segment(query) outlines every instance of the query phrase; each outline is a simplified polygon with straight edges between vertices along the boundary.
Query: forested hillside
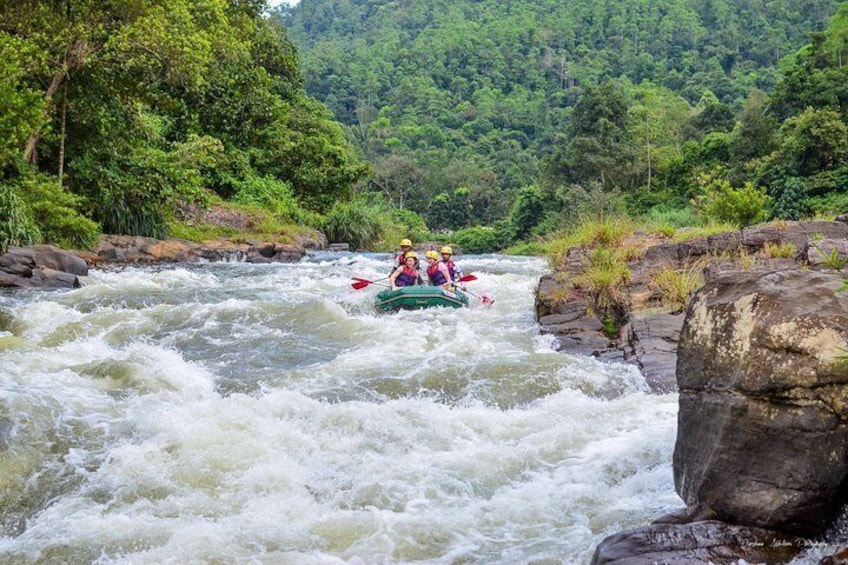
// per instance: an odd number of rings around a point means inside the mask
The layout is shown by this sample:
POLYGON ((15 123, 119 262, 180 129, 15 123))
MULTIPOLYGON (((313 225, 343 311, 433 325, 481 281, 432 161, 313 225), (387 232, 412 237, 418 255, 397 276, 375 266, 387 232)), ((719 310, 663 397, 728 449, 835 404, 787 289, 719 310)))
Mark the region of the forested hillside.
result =
MULTIPOLYGON (((299 49, 307 91, 325 103, 345 125, 375 172, 367 189, 382 193, 396 205, 424 213, 431 228, 459 228, 473 224, 490 224, 515 214, 515 205, 541 209, 543 201, 551 226, 563 219, 550 201, 571 202, 581 193, 621 194, 628 209, 644 211, 670 199, 684 206, 705 186, 762 188, 779 202, 786 191, 810 190, 787 179, 798 178, 785 159, 776 162, 772 150, 797 151, 797 143, 784 137, 810 121, 845 124, 845 115, 834 97, 843 80, 844 13, 833 20, 840 3, 833 0, 513 0, 493 3, 465 0, 302 0, 298 6, 277 12, 299 49), (823 79, 827 86, 805 84, 823 79)), ((819 195, 833 191, 815 183, 819 195)))
POLYGON ((101 231, 162 237, 182 209, 201 208, 215 198, 266 208, 278 222, 305 221, 349 195, 353 185, 368 169, 356 159, 342 129, 323 105, 305 95, 295 53, 283 27, 266 18, 267 3, 263 0, 0 0, 0 247, 43 241, 77 247, 89 246, 101 231))

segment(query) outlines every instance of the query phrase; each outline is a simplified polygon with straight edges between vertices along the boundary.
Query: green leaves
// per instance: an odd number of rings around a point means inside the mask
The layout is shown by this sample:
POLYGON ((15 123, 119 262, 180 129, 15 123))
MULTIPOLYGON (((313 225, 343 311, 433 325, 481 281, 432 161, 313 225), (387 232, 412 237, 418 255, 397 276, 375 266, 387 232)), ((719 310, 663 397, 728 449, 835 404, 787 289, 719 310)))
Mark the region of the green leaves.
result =
POLYGON ((39 129, 45 121, 42 95, 28 84, 27 71, 34 62, 36 48, 25 40, 0 31, 0 169, 4 168, 14 157, 21 154, 24 143, 31 134, 39 129))
POLYGON ((31 212, 17 193, 9 186, 0 186, 0 227, 0 254, 5 254, 9 246, 29 245, 41 241, 41 235, 32 218, 31 212))
POLYGON ((765 220, 767 215, 767 205, 769 198, 766 194, 764 189, 758 188, 750 182, 746 182, 741 188, 734 188, 729 181, 712 174, 704 174, 699 179, 703 192, 697 201, 696 206, 707 221, 725 222, 730 223, 741 229, 765 220))

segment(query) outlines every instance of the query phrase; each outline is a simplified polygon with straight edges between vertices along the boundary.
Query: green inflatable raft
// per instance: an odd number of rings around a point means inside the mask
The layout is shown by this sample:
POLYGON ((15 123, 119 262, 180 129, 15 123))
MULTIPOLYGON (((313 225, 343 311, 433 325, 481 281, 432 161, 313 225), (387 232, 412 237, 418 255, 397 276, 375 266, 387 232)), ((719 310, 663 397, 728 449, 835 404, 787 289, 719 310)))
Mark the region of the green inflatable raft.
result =
POLYGON ((420 309, 440 306, 457 308, 468 306, 469 302, 468 295, 458 290, 454 291, 445 290, 436 286, 407 286, 394 290, 388 289, 377 294, 375 305, 378 310, 385 312, 389 311, 420 309))

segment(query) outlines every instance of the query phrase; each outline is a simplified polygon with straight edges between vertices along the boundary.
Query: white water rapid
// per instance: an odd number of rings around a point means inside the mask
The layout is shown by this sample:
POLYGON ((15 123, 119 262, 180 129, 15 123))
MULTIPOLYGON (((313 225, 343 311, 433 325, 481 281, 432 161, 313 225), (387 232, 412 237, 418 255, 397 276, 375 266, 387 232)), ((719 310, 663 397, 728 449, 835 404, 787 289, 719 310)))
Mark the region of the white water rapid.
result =
POLYGON ((683 506, 673 487, 671 462, 676 430, 677 396, 650 394, 636 369, 554 352, 550 338, 539 335, 533 312, 533 288, 547 267, 542 259, 483 256, 458 257, 465 272, 479 277, 468 289, 495 298, 488 308, 477 299, 470 308, 376 314, 372 304, 378 285, 354 291, 351 276, 374 280, 386 276, 392 258, 384 254, 315 254, 296 264, 215 264, 91 272, 83 288, 67 292, 20 291, 0 294, 0 562, 7 564, 63 563, 446 564, 588 563, 596 544, 611 533, 640 525, 683 506))

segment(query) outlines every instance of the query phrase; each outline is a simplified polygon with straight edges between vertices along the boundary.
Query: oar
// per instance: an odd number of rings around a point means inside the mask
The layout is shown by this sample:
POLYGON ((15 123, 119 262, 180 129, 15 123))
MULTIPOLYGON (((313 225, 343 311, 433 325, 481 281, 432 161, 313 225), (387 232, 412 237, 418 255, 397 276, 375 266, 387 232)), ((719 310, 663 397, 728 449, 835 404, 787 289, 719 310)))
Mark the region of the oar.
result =
MULTIPOLYGON (((379 286, 383 286, 390 287, 390 285, 375 282, 371 280, 355 277, 351 277, 355 282, 350 285, 355 289, 360 289, 365 288, 371 284, 375 284, 379 286)), ((377 280, 383 280, 389 277, 385 277, 382 279, 377 280)))
MULTIPOLYGON (((494 299, 488 297, 485 293, 481 296, 474 293, 470 291, 463 287, 461 290, 481 300, 482 303, 487 306, 491 306, 494 302, 494 299)), ((477 277, 471 274, 462 277, 455 282, 468 282, 477 280, 477 277)))
POLYGON ((475 297, 481 300, 482 304, 486 306, 490 306, 494 303, 494 299, 491 298, 484 293, 482 296, 476 294, 466 289, 462 289, 462 291, 475 297))

